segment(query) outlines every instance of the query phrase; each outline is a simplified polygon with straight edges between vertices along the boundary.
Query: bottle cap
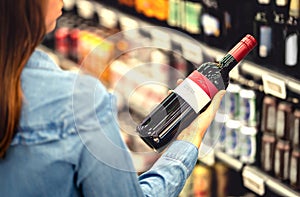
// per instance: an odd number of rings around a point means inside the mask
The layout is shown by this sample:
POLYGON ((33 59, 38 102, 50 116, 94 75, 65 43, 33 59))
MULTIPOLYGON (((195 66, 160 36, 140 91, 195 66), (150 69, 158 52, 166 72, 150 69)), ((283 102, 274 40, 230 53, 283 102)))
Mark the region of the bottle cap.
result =
POLYGON ((229 55, 230 53, 236 60, 238 62, 244 58, 257 44, 257 42, 255 38, 252 35, 248 34, 238 43, 238 44, 229 51, 229 55))
POLYGON ((252 35, 248 34, 240 41, 243 42, 248 46, 246 47, 250 48, 248 49, 251 50, 256 46, 257 42, 256 40, 252 35))

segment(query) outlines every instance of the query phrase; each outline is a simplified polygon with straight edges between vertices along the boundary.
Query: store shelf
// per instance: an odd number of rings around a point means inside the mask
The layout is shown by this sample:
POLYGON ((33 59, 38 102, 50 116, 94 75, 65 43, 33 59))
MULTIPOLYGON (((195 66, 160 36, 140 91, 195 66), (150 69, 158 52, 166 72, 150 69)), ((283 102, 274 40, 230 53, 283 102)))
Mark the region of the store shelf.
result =
MULTIPOLYGON (((178 43, 178 40, 181 40, 179 44, 181 44, 183 49, 182 53, 185 58, 190 61, 196 63, 201 63, 202 61, 200 53, 197 53, 198 50, 201 50, 210 56, 214 58, 218 59, 223 56, 225 52, 217 48, 211 47, 194 39, 183 33, 171 28, 161 27, 153 25, 149 22, 138 19, 137 17, 120 11, 115 8, 108 5, 104 5, 97 3, 97 12, 101 12, 102 9, 110 11, 115 14, 114 18, 116 18, 121 24, 121 26, 127 29, 133 28, 145 28, 145 30, 155 27, 155 29, 166 32, 168 37, 168 38, 160 40, 163 42, 158 42, 164 46, 171 46, 171 44, 162 44, 167 40, 170 42, 174 42, 178 43)), ((258 80, 263 80, 267 76, 276 79, 271 81, 276 89, 271 89, 264 84, 257 84, 257 89, 282 99, 285 99, 287 95, 287 91, 291 91, 299 95, 300 95, 300 80, 287 75, 282 74, 271 70, 259 65, 256 63, 248 61, 241 61, 239 68, 244 74, 248 74, 252 76, 258 80)), ((238 80, 242 79, 238 75, 238 69, 234 69, 230 74, 232 79, 238 80)), ((170 50, 173 48, 169 48, 170 50)))
POLYGON ((291 197, 295 196, 299 197, 300 196, 300 192, 298 192, 293 189, 289 186, 277 179, 269 175, 261 170, 257 167, 245 164, 244 164, 237 159, 221 151, 215 149, 214 153, 215 159, 216 159, 224 163, 229 167, 234 170, 241 173, 243 177, 243 182, 244 186, 251 190, 259 195, 263 196, 265 194, 266 190, 269 190, 276 194, 280 196, 287 196, 291 197))
POLYGON ((262 195, 265 193, 265 189, 268 189, 277 194, 281 196, 287 196, 291 197, 295 196, 299 197, 300 193, 294 190, 277 179, 267 174, 256 167, 252 166, 245 166, 243 169, 244 185, 246 176, 249 183, 246 183, 251 185, 245 185, 247 187, 260 195, 262 195))
POLYGON ((273 95, 274 96, 284 99, 286 98, 286 91, 288 90, 300 95, 300 80, 274 71, 265 67, 263 67, 255 63, 247 61, 244 61, 240 68, 241 73, 249 75, 255 79, 256 80, 263 80, 267 77, 271 78, 272 88, 273 86, 272 90, 269 90, 267 86, 266 88, 267 84, 263 84, 265 92, 273 95))
POLYGON ((241 162, 237 159, 221 151, 216 150, 215 153, 214 152, 216 158, 226 164, 231 168, 237 171, 241 171, 243 167, 243 163, 241 162))

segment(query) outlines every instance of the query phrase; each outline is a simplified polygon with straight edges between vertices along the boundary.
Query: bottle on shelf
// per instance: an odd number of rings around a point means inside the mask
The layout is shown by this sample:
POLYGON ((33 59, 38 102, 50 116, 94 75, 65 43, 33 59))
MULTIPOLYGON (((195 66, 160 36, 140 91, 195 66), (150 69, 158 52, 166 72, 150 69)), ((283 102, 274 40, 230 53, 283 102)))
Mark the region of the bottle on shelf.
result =
POLYGON ((282 139, 286 140, 290 140, 291 138, 291 132, 292 114, 293 112, 292 105, 291 103, 285 102, 284 103, 283 101, 278 104, 276 116, 276 137, 282 139))
POLYGON ((276 120, 277 104, 277 100, 273 97, 269 96, 265 96, 263 100, 262 112, 261 119, 261 131, 265 133, 270 133, 274 135, 275 135, 276 129, 276 120))
POLYGON ((236 120, 228 120, 226 123, 225 128, 226 126, 226 134, 225 149, 225 153, 235 158, 237 158, 240 156, 241 146, 241 135, 240 131, 241 129, 241 125, 240 121, 236 120))
POLYGON ((240 140, 239 138, 240 144, 239 143, 240 148, 240 152, 239 159, 242 163, 249 164, 253 164, 256 162, 257 152, 257 133, 258 131, 256 127, 246 126, 242 125, 240 129, 240 140))
POLYGON ((291 187, 297 190, 300 190, 300 148, 298 147, 294 147, 292 152, 291 155, 290 168, 289 177, 291 187))
POLYGON ((298 108, 294 110, 293 116, 293 120, 291 126, 292 136, 291 140, 292 138, 292 146, 295 147, 299 146, 300 148, 300 109, 298 108))
POLYGON ((255 91, 247 88, 242 88, 239 93, 239 119, 243 125, 251 127, 256 127, 257 125, 257 96, 255 91))
POLYGON ((289 170, 290 164, 290 150, 291 152, 290 142, 288 141, 279 139, 276 144, 275 154, 274 159, 274 169, 275 177, 283 181, 288 181, 290 169, 289 170))
POLYGON ((273 45, 275 50, 273 51, 274 53, 272 64, 274 65, 274 69, 280 72, 282 67, 284 64, 284 60, 285 46, 284 42, 285 38, 286 22, 286 18, 284 14, 280 13, 274 13, 273 33, 272 40, 273 45))
POLYGON ((300 42, 300 4, 299 0, 291 0, 290 5, 289 14, 289 18, 287 22, 286 34, 285 39, 285 53, 284 58, 285 56, 284 62, 286 66, 287 70, 287 72, 295 77, 300 77, 299 73, 300 69, 300 54, 299 50, 300 42))
POLYGON ((271 19, 269 14, 265 12, 258 12, 255 17, 254 23, 253 28, 254 26, 254 36, 257 37, 258 41, 258 46, 255 52, 255 54, 257 61, 264 63, 269 63, 272 59, 272 53, 274 49, 273 50, 272 41, 272 30, 273 32, 272 26, 270 23, 271 19))
POLYGON ((283 14, 285 18, 288 16, 289 8, 290 0, 274 0, 274 5, 275 9, 274 9, 276 13, 278 13, 283 14))
POLYGON ((219 5, 219 9, 224 13, 224 24, 226 37, 226 41, 230 44, 239 34, 245 34, 248 32, 252 32, 253 30, 253 20, 255 13, 256 12, 252 12, 252 11, 256 9, 256 5, 255 1, 251 0, 242 0, 244 1, 236 0, 220 0, 218 1, 219 5), (250 13, 249 11, 250 9, 251 11, 250 13))
POLYGON ((187 2, 186 0, 185 7, 185 29, 186 31, 192 34, 196 34, 198 35, 202 33, 200 19, 201 14, 202 10, 202 5, 200 1, 201 0, 188 0, 187 2))
POLYGON ((167 21, 168 25, 172 26, 173 27, 180 27, 181 25, 181 11, 180 13, 181 8, 182 0, 169 0, 169 4, 168 9, 169 7, 168 13, 168 17, 167 21))
POLYGON ((257 3, 258 11, 261 12, 270 12, 273 8, 273 2, 274 4, 273 0, 257 0, 256 3, 257 3))
POLYGON ((274 134, 272 133, 263 133, 261 141, 261 160, 260 158, 261 166, 262 170, 271 175, 273 175, 274 171, 274 162, 276 143, 276 139, 274 134))
POLYGON ((226 48, 225 39, 226 35, 225 18, 226 20, 225 13, 221 10, 220 10, 218 1, 216 0, 205 0, 207 1, 203 1, 203 10, 200 18, 200 22, 202 26, 203 32, 203 40, 207 45, 220 48, 226 48))
POLYGON ((209 104, 214 95, 220 90, 226 89, 229 83, 229 73, 256 45, 256 39, 252 36, 248 34, 235 46, 218 62, 208 62, 201 65, 198 69, 194 71, 170 94, 137 126, 137 131, 142 139, 151 147, 158 152, 162 150, 185 128, 201 113, 202 113, 209 104))

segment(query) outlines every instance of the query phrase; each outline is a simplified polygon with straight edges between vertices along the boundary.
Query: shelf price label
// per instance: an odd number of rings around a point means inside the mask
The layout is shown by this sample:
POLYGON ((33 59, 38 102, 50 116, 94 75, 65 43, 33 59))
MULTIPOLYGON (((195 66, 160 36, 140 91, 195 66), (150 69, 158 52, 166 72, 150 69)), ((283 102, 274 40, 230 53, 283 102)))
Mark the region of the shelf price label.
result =
POLYGON ((152 39, 152 43, 154 47, 163 49, 167 50, 171 50, 171 42, 170 31, 169 33, 167 29, 161 29, 158 27, 153 27, 150 31, 150 32, 152 39))
POLYGON ((117 27, 118 20, 118 16, 117 15, 114 11, 109 9, 110 8, 103 7, 97 4, 95 8, 97 13, 100 20, 99 21, 100 24, 105 27, 108 28, 112 29, 117 27))
POLYGON ((94 3, 86 0, 80 0, 76 2, 76 4, 79 16, 80 16, 85 19, 92 19, 95 11, 94 7, 94 3))
POLYGON ((198 42, 194 42, 191 40, 182 38, 182 44, 183 56, 188 60, 194 63, 199 64, 203 63, 203 50, 201 46, 200 46, 198 42))
POLYGON ((287 95, 286 89, 286 85, 284 81, 282 80, 267 74, 263 74, 265 75, 262 75, 263 87, 264 91, 266 94, 270 94, 277 97, 282 99, 286 99, 287 95))
POLYGON ((260 176, 254 172, 250 169, 246 167, 245 167, 242 174, 243 179, 243 183, 245 187, 251 190, 261 196, 265 194, 265 188, 264 181, 263 177, 260 176))

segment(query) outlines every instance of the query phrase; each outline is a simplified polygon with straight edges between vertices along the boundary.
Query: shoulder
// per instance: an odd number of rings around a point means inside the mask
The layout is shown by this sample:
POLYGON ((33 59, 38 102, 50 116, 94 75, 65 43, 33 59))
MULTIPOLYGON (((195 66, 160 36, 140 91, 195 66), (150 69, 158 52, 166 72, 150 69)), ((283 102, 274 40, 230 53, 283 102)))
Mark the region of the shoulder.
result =
POLYGON ((72 133, 76 132, 76 121, 83 122, 95 113, 95 108, 100 109, 100 113, 104 113, 105 107, 100 107, 110 103, 110 95, 99 80, 89 75, 77 72, 65 71, 59 68, 51 59, 48 55, 40 51, 35 51, 32 55, 22 73, 21 80, 23 95, 23 102, 19 130, 13 144, 32 144, 45 142, 59 139, 72 133))

